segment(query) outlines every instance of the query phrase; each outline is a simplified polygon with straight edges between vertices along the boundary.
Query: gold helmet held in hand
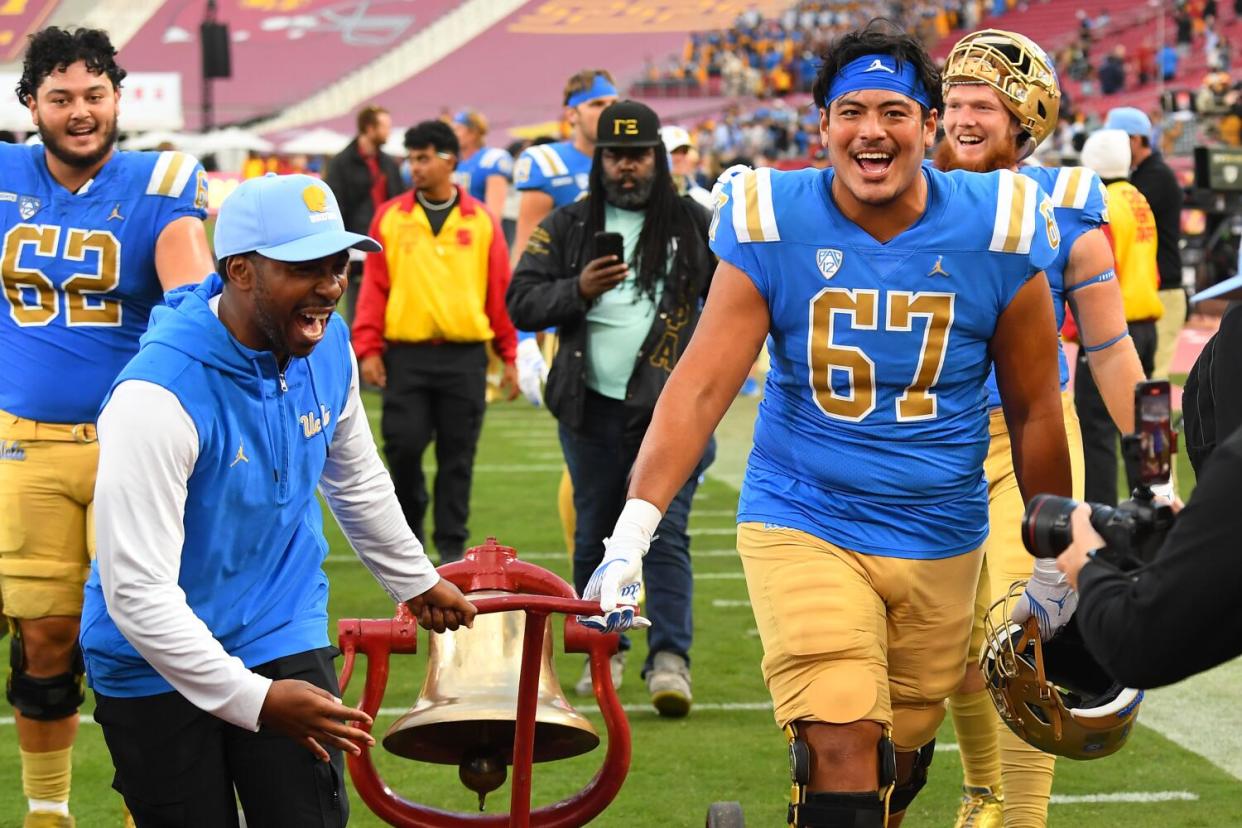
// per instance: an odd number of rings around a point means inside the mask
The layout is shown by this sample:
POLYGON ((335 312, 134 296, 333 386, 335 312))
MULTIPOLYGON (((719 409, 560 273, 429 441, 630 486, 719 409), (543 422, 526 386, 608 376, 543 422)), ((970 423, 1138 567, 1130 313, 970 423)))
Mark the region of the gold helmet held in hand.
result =
POLYGON ((1051 134, 1057 123, 1061 94, 1053 62, 1040 47, 1023 35, 1002 30, 988 29, 970 34, 960 40, 949 53, 942 76, 944 93, 955 84, 985 84, 997 92, 1003 105, 1013 114, 1028 137, 1022 155, 1028 155, 1051 134))
POLYGON ((1048 641, 1041 641, 1037 620, 1033 617, 1021 625, 1009 621, 1015 601, 1023 600, 1024 580, 1014 583, 1007 595, 991 607, 984 619, 985 641, 979 662, 990 694, 1002 719, 1019 738, 1044 752, 1079 760, 1099 758, 1113 754, 1123 747, 1133 730, 1143 696, 1142 691, 1123 687, 1110 677, 1088 651, 1074 617, 1048 641))

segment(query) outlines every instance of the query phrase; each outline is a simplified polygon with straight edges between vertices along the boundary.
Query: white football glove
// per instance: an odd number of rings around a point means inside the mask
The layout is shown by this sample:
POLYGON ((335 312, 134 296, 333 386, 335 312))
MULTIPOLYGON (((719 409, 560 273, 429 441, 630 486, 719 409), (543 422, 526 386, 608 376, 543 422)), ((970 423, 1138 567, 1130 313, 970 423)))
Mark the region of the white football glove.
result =
POLYGON ((1015 605, 1011 615, 1012 622, 1023 624, 1032 616, 1037 618, 1041 639, 1047 641, 1069 621, 1077 606, 1078 594, 1071 588, 1066 576, 1057 569, 1055 559, 1036 559, 1034 570, 1022 596, 1015 605))
POLYGON ((735 164, 722 172, 718 177, 712 188, 711 193, 712 204, 720 204, 718 196, 726 185, 736 176, 746 172, 751 171, 751 167, 741 164, 735 164))
POLYGON ((533 337, 519 341, 517 349, 516 360, 519 390, 532 405, 539 407, 543 404, 542 385, 547 380, 548 368, 537 342, 533 337))
POLYGON ((637 615, 637 603, 642 581, 642 558, 648 550, 661 517, 659 510, 649 502, 631 498, 626 503, 611 536, 604 540, 605 555, 588 582, 583 600, 599 600, 603 615, 577 618, 583 625, 604 632, 623 632, 629 629, 650 627, 650 620, 637 615))

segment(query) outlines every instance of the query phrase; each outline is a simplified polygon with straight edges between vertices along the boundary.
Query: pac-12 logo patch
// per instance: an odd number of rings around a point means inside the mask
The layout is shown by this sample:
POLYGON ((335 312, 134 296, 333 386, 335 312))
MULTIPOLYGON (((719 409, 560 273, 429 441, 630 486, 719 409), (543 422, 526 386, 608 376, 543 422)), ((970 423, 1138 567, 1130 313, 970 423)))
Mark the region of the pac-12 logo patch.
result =
POLYGON ((822 248, 817 250, 816 255, 816 263, 821 273, 825 279, 831 279, 838 272, 843 260, 843 254, 841 250, 830 248, 822 248))
POLYGON ((18 210, 20 215, 23 220, 28 220, 34 216, 41 208, 41 200, 34 196, 19 196, 18 203, 18 210))

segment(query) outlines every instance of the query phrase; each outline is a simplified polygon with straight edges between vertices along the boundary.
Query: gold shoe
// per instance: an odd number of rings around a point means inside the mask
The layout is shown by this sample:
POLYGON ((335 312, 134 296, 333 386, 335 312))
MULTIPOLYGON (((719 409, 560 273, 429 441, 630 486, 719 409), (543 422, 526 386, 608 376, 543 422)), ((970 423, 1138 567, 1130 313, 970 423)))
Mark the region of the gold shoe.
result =
POLYGON ((983 786, 978 787, 964 786, 962 799, 954 826, 954 828, 1003 828, 1003 798, 989 787, 983 786))
POLYGON ((70 815, 64 815, 50 811, 31 811, 26 814, 23 824, 23 828, 75 828, 75 819, 70 815))

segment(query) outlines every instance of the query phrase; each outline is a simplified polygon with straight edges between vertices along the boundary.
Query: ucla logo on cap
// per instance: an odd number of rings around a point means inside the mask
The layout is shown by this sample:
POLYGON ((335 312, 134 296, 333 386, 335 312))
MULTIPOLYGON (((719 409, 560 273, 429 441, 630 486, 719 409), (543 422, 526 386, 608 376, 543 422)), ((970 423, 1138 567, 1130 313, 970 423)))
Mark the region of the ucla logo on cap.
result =
POLYGON ((843 254, 841 250, 832 248, 822 248, 817 250, 816 255, 816 263, 821 273, 826 280, 832 278, 838 272, 843 260, 843 254))

